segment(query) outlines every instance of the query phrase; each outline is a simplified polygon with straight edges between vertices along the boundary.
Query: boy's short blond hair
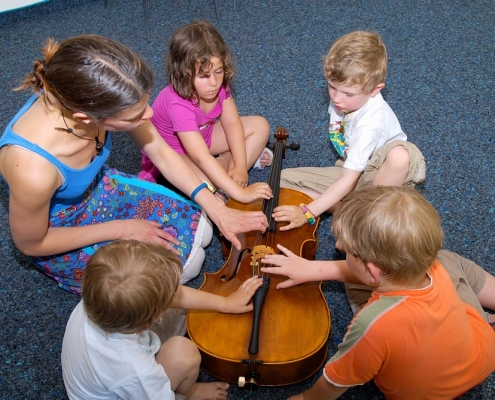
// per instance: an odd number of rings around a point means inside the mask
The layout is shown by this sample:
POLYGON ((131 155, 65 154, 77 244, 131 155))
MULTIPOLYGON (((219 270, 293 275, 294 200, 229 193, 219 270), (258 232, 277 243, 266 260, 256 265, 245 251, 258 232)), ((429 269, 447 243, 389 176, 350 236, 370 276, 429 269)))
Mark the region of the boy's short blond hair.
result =
POLYGON ((82 296, 84 307, 90 320, 107 332, 134 333, 149 328, 165 311, 171 303, 178 289, 182 270, 180 260, 176 255, 159 244, 145 243, 133 240, 113 242, 100 248, 89 260, 83 275, 82 296))
POLYGON ((386 47, 382 39, 378 34, 364 31, 354 31, 339 38, 332 44, 326 57, 324 63, 325 75, 328 81, 343 84, 360 86, 364 94, 370 94, 376 87, 379 83, 385 83, 388 59, 386 47))
POLYGON ((438 252, 442 247, 444 236, 439 215, 433 206, 416 190, 408 187, 391 187, 377 186, 351 192, 342 202, 341 206, 336 211, 333 218, 332 230, 338 241, 340 249, 366 263, 372 263, 379 268, 391 282, 402 284, 418 279, 427 271, 434 261, 438 252))

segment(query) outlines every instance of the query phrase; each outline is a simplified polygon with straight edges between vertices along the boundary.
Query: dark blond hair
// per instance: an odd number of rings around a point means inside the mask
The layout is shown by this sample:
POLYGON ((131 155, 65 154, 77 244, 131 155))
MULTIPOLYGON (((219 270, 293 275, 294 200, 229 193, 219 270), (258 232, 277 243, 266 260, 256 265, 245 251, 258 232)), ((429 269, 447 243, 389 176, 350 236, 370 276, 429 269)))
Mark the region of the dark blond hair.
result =
POLYGON ((174 253, 160 245, 151 243, 145 243, 133 240, 113 242, 100 248, 89 260, 83 275, 82 294, 85 309, 90 320, 107 332, 135 333, 149 328, 165 311, 171 303, 178 289, 182 271, 182 267, 179 259, 174 253))
POLYGON ((414 189, 406 187, 388 187, 378 186, 355 191, 346 196, 335 213, 333 219, 332 230, 339 243, 339 247, 345 252, 361 260, 364 264, 371 263, 378 267, 390 281, 397 283, 406 283, 419 278, 429 269, 442 245, 444 238, 439 215, 433 206, 418 192, 414 189))
POLYGON ((325 75, 328 81, 343 84, 360 86, 364 94, 369 94, 375 89, 378 84, 385 82, 388 61, 386 48, 384 43, 379 34, 362 31, 356 31, 345 35, 336 40, 331 46, 324 62, 324 67, 325 75))
POLYGON ((97 122, 114 117, 127 108, 136 104, 146 95, 151 93, 153 86, 153 75, 151 69, 134 53, 122 44, 106 37, 94 35, 82 35, 67 39, 59 44, 54 39, 49 39, 41 51, 44 58, 34 61, 32 71, 17 90, 31 88, 38 93, 42 90, 48 91, 64 107, 74 112, 82 112, 97 122))
POLYGON ((168 78, 173 87, 175 92, 181 97, 187 100, 196 99, 194 100, 199 101, 198 95, 194 85, 197 68, 201 74, 208 70, 211 66, 210 58, 217 57, 223 62, 224 76, 222 86, 228 90, 234 75, 234 68, 231 54, 224 40, 218 31, 209 23, 205 21, 195 21, 180 28, 175 32, 170 42, 167 63, 168 78))

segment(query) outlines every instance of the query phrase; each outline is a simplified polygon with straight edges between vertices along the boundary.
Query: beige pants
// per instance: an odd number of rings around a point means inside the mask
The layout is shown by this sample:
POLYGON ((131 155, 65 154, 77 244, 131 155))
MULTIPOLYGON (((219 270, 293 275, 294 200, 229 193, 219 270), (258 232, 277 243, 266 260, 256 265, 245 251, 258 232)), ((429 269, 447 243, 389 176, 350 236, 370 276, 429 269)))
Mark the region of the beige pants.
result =
MULTIPOLYGON (((410 142, 402 141, 394 141, 386 144, 374 152, 367 165, 360 177, 355 188, 358 189, 371 186, 374 178, 384 162, 390 150, 397 146, 402 146, 409 152, 410 164, 409 171, 403 186, 409 186, 413 187, 424 180, 426 176, 426 165, 424 157, 416 146, 410 142)), ((343 166, 343 160, 338 160, 334 167, 304 167, 285 169, 281 171, 281 187, 295 189, 295 190, 308 189, 322 193, 338 179, 341 173, 343 166)))
MULTIPOLYGON (((466 303, 477 309, 482 317, 488 322, 488 318, 479 301, 477 295, 483 287, 486 281, 487 273, 484 269, 473 262, 464 258, 457 254, 446 250, 442 250, 437 254, 437 259, 447 271, 461 299, 466 303)), ((346 284, 346 293, 354 315, 366 304, 371 295, 373 288, 362 285, 346 284)))
POLYGON ((160 325, 156 321, 150 329, 158 335, 162 343, 174 336, 184 336, 186 331, 186 318, 187 310, 171 308, 168 308, 163 316, 160 325))

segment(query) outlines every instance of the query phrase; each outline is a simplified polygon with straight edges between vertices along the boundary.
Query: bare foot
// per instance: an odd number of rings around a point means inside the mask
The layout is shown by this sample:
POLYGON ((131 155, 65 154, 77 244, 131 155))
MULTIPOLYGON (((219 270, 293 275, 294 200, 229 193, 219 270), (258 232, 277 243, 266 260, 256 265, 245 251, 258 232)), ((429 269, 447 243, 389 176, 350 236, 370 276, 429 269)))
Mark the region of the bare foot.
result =
POLYGON ((270 149, 266 148, 265 148, 253 167, 255 169, 261 170, 267 166, 271 165, 273 158, 273 153, 270 149))
POLYGON ((214 382, 204 383, 196 382, 186 394, 184 398, 191 400, 208 400, 227 399, 229 384, 224 382, 214 382))
POLYGON ((270 165, 271 161, 271 157, 266 153, 265 152, 260 160, 260 164, 262 167, 266 167, 266 166, 270 165))

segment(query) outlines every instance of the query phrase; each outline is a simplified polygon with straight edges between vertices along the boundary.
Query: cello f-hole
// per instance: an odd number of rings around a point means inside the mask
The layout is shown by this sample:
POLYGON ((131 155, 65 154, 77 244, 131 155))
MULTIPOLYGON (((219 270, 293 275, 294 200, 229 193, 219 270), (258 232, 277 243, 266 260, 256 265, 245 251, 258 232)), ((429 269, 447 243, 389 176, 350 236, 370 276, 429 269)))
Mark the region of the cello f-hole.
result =
POLYGON ((239 254, 237 260, 235 269, 232 274, 228 277, 227 278, 227 274, 223 275, 222 275, 220 279, 225 282, 230 281, 233 277, 237 275, 238 272, 241 265, 242 260, 244 252, 246 251, 249 253, 251 253, 251 249, 249 248, 244 248, 239 254))

